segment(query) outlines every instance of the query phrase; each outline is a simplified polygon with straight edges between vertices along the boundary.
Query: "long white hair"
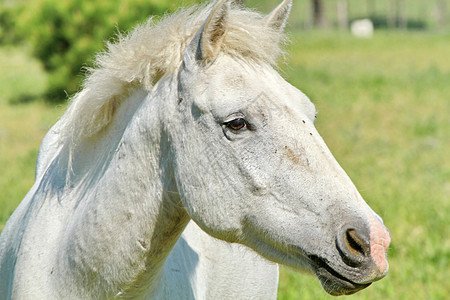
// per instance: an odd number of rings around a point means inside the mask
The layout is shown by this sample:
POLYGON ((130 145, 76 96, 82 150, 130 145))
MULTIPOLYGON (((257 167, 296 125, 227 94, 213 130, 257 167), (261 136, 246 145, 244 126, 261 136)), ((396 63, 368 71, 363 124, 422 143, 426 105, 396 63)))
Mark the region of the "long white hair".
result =
MULTIPOLYGON (((144 89, 150 92, 154 84, 165 74, 176 71, 180 65, 185 48, 211 11, 213 4, 209 4, 182 9, 175 13, 167 16, 158 22, 152 16, 145 24, 138 26, 127 35, 119 35, 114 43, 107 43, 107 50, 97 55, 94 68, 89 69, 81 91, 72 98, 69 108, 60 120, 60 142, 69 147, 71 153, 84 138, 88 138, 98 133, 110 123, 117 109, 135 89, 144 89)), ((275 66, 276 62, 282 51, 280 46, 285 39, 283 33, 268 26, 261 14, 235 4, 230 12, 222 45, 221 52, 242 60, 267 63, 275 66)))

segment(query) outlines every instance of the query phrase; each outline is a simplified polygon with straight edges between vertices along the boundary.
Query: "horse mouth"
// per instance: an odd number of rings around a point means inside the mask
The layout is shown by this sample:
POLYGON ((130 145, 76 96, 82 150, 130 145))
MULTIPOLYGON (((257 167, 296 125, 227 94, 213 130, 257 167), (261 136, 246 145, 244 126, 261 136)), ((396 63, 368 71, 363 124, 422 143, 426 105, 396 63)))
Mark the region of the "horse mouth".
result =
POLYGON ((325 291, 331 295, 336 296, 353 294, 371 285, 371 283, 367 283, 363 284, 356 283, 348 279, 340 274, 332 268, 322 259, 316 256, 308 256, 312 262, 314 272, 320 281, 325 291))

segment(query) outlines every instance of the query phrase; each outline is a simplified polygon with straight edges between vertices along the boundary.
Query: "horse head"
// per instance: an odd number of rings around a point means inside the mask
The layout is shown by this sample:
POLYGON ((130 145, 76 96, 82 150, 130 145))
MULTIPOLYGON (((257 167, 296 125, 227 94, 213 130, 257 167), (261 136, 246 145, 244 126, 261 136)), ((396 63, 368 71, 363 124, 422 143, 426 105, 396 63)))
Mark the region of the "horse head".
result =
MULTIPOLYGON (((175 161, 174 172, 178 190, 187 213, 204 231, 217 238, 246 245, 268 259, 294 268, 313 272, 320 280, 325 290, 333 295, 350 294, 362 289, 386 275, 388 268, 386 253, 391 236, 379 216, 375 214, 365 202, 348 176, 335 159, 314 126, 316 109, 307 96, 284 80, 270 64, 261 60, 245 59, 246 45, 239 45, 239 38, 229 36, 229 30, 240 31, 245 38, 246 28, 237 28, 231 21, 229 0, 218 2, 186 48, 177 78, 177 104, 170 116, 168 129, 175 161), (232 55, 240 50, 241 56, 232 55)), ((284 1, 270 14, 262 20, 270 33, 282 31, 291 7, 291 1, 284 1)), ((260 37, 250 37, 256 45, 260 37)))

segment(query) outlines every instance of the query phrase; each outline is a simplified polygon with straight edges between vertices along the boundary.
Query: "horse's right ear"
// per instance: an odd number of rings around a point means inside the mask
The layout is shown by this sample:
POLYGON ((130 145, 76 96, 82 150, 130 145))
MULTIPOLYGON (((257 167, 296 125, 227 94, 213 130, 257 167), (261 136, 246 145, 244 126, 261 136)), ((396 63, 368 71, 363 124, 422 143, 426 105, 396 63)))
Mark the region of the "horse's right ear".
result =
POLYGON ((220 51, 224 35, 225 35, 230 7, 229 0, 220 0, 214 7, 206 20, 197 32, 184 53, 183 62, 186 67, 191 66, 200 62, 208 62, 212 61, 216 58, 220 51))
POLYGON ((292 0, 285 0, 280 4, 270 13, 265 17, 266 25, 280 32, 283 31, 287 21, 287 19, 290 13, 292 5, 292 0))

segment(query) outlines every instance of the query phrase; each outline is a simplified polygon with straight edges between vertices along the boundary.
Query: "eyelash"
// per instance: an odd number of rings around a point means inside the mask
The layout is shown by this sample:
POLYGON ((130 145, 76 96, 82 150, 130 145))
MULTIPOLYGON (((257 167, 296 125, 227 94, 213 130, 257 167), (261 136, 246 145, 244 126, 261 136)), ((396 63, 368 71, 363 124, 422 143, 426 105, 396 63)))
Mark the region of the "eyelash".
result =
POLYGON ((246 120, 242 118, 237 118, 223 124, 228 128, 235 131, 238 131, 242 129, 248 128, 248 124, 246 120))

